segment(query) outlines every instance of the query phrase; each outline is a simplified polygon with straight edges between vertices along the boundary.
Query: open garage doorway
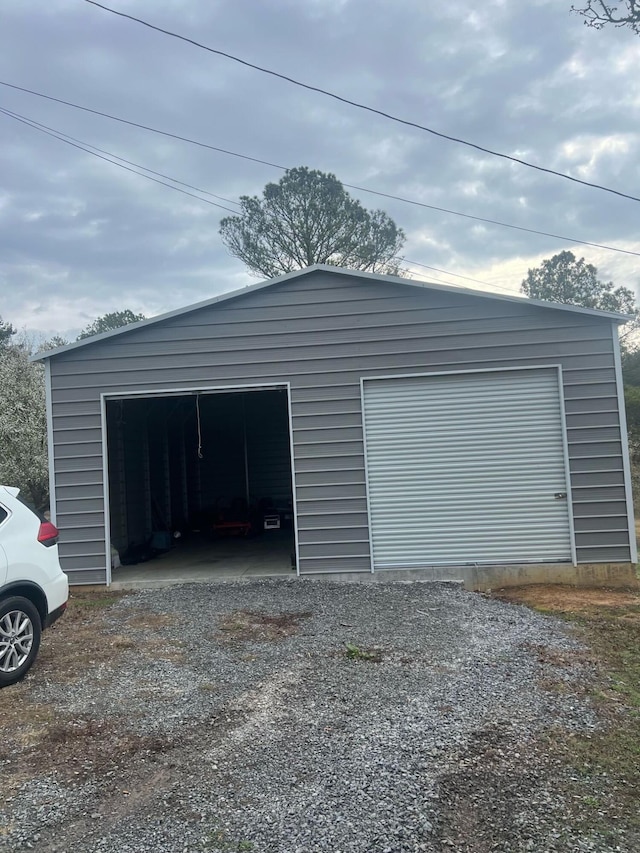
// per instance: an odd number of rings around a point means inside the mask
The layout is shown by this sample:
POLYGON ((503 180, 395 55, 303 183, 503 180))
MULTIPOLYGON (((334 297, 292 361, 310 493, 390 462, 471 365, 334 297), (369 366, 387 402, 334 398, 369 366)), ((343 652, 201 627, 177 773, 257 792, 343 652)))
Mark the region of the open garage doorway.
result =
POLYGON ((185 392, 162 395, 106 398, 109 522, 111 541, 111 581, 125 585, 204 580, 212 578, 288 574, 296 568, 295 526, 288 389, 280 388, 185 392))

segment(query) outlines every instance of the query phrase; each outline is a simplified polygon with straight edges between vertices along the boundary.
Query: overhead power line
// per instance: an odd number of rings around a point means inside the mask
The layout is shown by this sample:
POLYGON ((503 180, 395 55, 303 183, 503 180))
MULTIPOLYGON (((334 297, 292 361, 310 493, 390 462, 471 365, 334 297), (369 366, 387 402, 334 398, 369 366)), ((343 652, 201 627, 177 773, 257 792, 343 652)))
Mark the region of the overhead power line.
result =
POLYGON ((638 202, 640 198, 609 187, 580 179, 562 172, 527 161, 436 130, 413 121, 401 118, 392 114, 344 97, 332 92, 258 65, 229 53, 203 44, 193 39, 163 28, 135 16, 114 9, 93 0, 84 0, 89 4, 122 18, 127 19, 170 37, 178 39, 213 54, 223 57, 260 72, 285 81, 291 84, 326 96, 340 102, 377 115, 394 122, 423 131, 432 135, 520 165, 592 188, 600 190, 638 202))
MULTIPOLYGON (((276 163, 212 145, 207 143, 120 117, 95 109, 0 80, 0 85, 50 101, 57 103, 146 131, 219 153, 273 168, 286 172, 288 167, 276 163)), ((473 215, 400 196, 356 185, 344 183, 347 188, 431 210, 452 215, 487 224, 559 240, 569 243, 583 245, 634 256, 640 256, 637 252, 568 236, 526 227, 484 217, 473 215)))
MULTIPOLYGON (((63 137, 87 148, 105 155, 128 165, 168 180, 174 183, 225 202, 239 206, 239 202, 218 195, 209 191, 193 185, 124 158, 56 129, 28 117, 2 107, 0 107, 0 112, 19 121, 30 125, 35 129, 41 129, 59 137, 63 137)), ((230 209, 222 207, 226 210, 230 209)))
MULTIPOLYGON (((136 170, 141 169, 154 175, 158 175, 173 183, 188 187, 200 193, 227 201, 232 204, 239 204, 233 200, 216 195, 204 189, 177 179, 116 155, 111 152, 93 145, 35 120, 0 106, 0 113, 4 115, 84 152, 96 156, 100 159, 166 187, 176 190, 198 200, 230 212, 236 213, 228 208, 166 183, 136 170)), ((404 258, 404 262, 415 266, 419 266, 452 276, 466 279, 477 283, 484 287, 493 286, 512 293, 510 289, 442 269, 430 266, 404 258)), ((450 282, 431 276, 429 280, 444 284, 454 285, 450 282)), ((409 269, 403 268, 408 274, 413 275, 409 269)))
POLYGON ((137 170, 97 152, 89 148, 78 142, 72 141, 54 131, 38 125, 3 108, 0 108, 0 113, 6 116, 71 146, 94 156, 102 160, 139 176, 208 204, 227 211, 233 214, 237 214, 237 211, 214 202, 161 180, 158 179, 137 170))
MULTIPOLYGON (((487 286, 500 287, 499 285, 489 282, 485 282, 462 274, 456 273, 432 266, 419 262, 404 258, 405 263, 442 273, 462 279, 487 286)), ((508 288, 499 288, 504 289, 512 293, 514 292, 508 288)))

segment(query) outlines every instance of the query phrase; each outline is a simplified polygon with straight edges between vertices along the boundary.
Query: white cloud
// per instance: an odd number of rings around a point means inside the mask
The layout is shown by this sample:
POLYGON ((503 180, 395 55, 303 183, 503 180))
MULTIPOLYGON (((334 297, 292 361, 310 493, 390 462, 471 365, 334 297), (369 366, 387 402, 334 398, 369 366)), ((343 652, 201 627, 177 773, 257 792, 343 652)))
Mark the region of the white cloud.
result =
MULTIPOLYGON (((429 5, 418 0, 314 0, 313 4, 287 0, 233 2, 229 0, 123 0, 121 8, 211 45, 435 129, 608 185, 636 191, 640 140, 640 43, 619 30, 595 32, 558 2, 514 3, 490 0, 481 9, 471 0, 429 5)), ((460 212, 609 245, 637 246, 633 203, 522 167, 308 92, 155 33, 74 0, 53 0, 36 10, 33 4, 9 4, 4 16, 0 79, 233 151, 287 166, 307 165, 336 173, 341 180, 460 212)), ((217 234, 222 211, 153 184, 0 115, 2 190, 0 194, 0 314, 15 324, 48 330, 78 329, 99 314, 125 307, 153 315, 251 282, 242 264, 228 255, 217 234)), ((173 140, 0 87, 3 105, 126 158, 228 198, 260 193, 266 182, 279 180, 279 170, 173 140)), ((383 207, 409 234, 404 254, 410 258, 516 290, 527 269, 571 244, 353 191, 367 207, 383 207)), ((636 258, 577 247, 604 275, 636 286, 636 258)))

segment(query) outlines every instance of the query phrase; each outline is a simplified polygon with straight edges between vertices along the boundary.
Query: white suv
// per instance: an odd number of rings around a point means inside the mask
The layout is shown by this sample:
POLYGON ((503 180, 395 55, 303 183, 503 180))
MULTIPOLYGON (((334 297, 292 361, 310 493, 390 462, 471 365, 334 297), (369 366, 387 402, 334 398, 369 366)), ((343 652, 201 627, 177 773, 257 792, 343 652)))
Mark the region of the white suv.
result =
POLYGON ((59 564, 57 543, 58 531, 52 523, 34 512, 18 496, 20 489, 0 486, 0 688, 17 682, 25 675, 35 660, 39 647, 42 630, 50 626, 65 610, 68 597, 68 581, 59 564))

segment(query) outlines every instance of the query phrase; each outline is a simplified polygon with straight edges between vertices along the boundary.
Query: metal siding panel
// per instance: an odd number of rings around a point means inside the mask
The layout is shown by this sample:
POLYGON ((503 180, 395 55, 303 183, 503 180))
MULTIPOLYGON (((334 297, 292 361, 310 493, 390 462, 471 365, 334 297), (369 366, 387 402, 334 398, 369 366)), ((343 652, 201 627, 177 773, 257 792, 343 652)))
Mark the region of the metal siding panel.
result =
POLYGON ((598 472, 614 472, 622 471, 621 462, 619 455, 612 454, 589 457, 575 457, 570 460, 570 466, 572 473, 572 477, 583 472, 588 474, 592 474, 598 472))
POLYGON ((366 544, 366 556, 369 557, 368 548, 369 539, 368 526, 366 523, 360 527, 352 527, 341 529, 332 528, 316 529, 305 529, 300 532, 300 543, 306 545, 333 544, 347 542, 357 542, 366 544))
POLYGON ((565 405, 570 408, 574 402, 578 402, 582 405, 581 411, 588 411, 590 404, 598 405, 598 401, 602 398, 616 398, 616 387, 615 380, 602 382, 594 378, 590 371, 586 375, 591 381, 581 383, 576 381, 569 382, 565 371, 563 377, 564 383, 565 405))
POLYGON ((53 419, 54 429, 58 432, 63 432, 66 430, 94 430, 99 433, 101 428, 99 413, 78 413, 80 414, 59 415, 53 419))
POLYGON ((308 435, 304 435, 304 440, 294 432, 294 441, 296 464, 296 469, 298 460, 331 460, 324 464, 331 464, 331 461, 349 458, 363 459, 363 446, 361 440, 357 441, 350 440, 332 441, 325 440, 321 442, 315 441, 308 435))
POLYGON ((107 583, 106 575, 106 571, 104 567, 92 569, 94 568, 67 571, 70 586, 79 585, 103 585, 107 583))
MULTIPOLYGON (((89 483, 73 484, 73 487, 66 490, 60 494, 59 501, 62 502, 70 501, 93 500, 100 493, 95 489, 99 484, 94 481, 89 483)), ((70 511, 71 507, 66 506, 66 511, 70 511)))
POLYGON ((565 408, 567 416, 574 415, 581 415, 589 416, 598 412, 612 412, 617 413, 617 401, 615 397, 605 396, 600 398, 596 397, 586 398, 576 398, 569 400, 565 399, 565 408))
POLYGON ((576 490, 582 488, 589 488, 607 486, 619 486, 624 488, 624 472, 620 469, 618 470, 597 470, 588 472, 576 473, 572 473, 572 485, 574 492, 574 500, 576 490))
POLYGON ((67 443, 56 440, 56 434, 54 431, 54 441, 55 455, 56 459, 80 459, 85 460, 90 457, 100 459, 102 456, 102 449, 101 442, 90 440, 81 443, 79 442, 67 443))
POLYGON ((616 547, 611 546, 588 548, 579 549, 578 554, 578 562, 582 564, 597 563, 609 563, 614 562, 628 563, 630 559, 629 554, 629 545, 616 547))
POLYGON ((84 529, 91 528, 101 531, 103 526, 103 513, 100 511, 95 511, 81 512, 81 511, 73 514, 73 515, 65 513, 65 515, 70 521, 73 520, 74 525, 80 526, 84 529))
MULTIPOLYGON (((379 374, 394 368, 406 370, 421 367, 435 371, 456 368, 461 370, 477 368, 479 362, 491 368, 511 367, 514 362, 524 363, 528 360, 537 364, 556 364, 559 357, 550 355, 547 347, 544 356, 539 355, 540 347, 513 356, 513 348, 501 349, 497 344, 491 348, 437 351, 430 347, 428 353, 423 339, 412 346, 399 342, 393 351, 385 352, 381 345, 371 345, 371 353, 362 352, 367 348, 356 345, 341 355, 332 348, 326 348, 322 355, 299 348, 294 352, 278 357, 273 352, 249 353, 243 351, 243 359, 227 352, 216 355, 214 380, 236 382, 239 370, 244 381, 286 381, 295 377, 322 374, 353 374, 355 379, 364 372, 379 374), (281 374, 284 358, 293 358, 285 375, 281 374)), ((202 379, 202 355, 183 354, 178 358, 141 356, 137 359, 130 359, 126 367, 120 367, 120 359, 114 358, 100 373, 105 388, 116 390, 135 382, 143 371, 148 385, 185 381, 189 383, 196 383, 202 379)), ((581 356, 566 355, 561 360, 569 371, 602 370, 603 377, 609 373, 610 353, 595 353, 591 351, 581 356)), ((82 387, 77 372, 58 376, 58 389, 82 387)), ((96 387, 96 369, 80 374, 87 387, 96 387)))
POLYGON ((65 569, 66 565, 65 561, 67 557, 77 557, 90 558, 101 561, 101 565, 104 569, 105 563, 105 553, 104 540, 97 536, 90 542, 84 542, 66 541, 64 532, 61 528, 61 534, 59 544, 59 553, 62 567, 65 569))
POLYGON ((585 533, 603 531, 603 532, 616 531, 627 531, 626 518, 614 515, 609 517, 589 518, 579 517, 574 520, 577 541, 580 534, 585 533))
POLYGON ((586 501, 609 501, 625 500, 625 488, 624 484, 612 485, 602 485, 596 482, 585 486, 576 486, 572 484, 573 498, 575 507, 586 501))
POLYGON ((364 527, 368 529, 368 519, 366 511, 354 512, 347 512, 343 511, 337 512, 320 512, 308 513, 299 510, 298 517, 301 532, 306 530, 313 531, 320 529, 335 529, 341 531, 346 528, 357 529, 364 527))
POLYGON ((578 549, 583 549, 595 547, 605 547, 609 546, 624 547, 628 547, 628 538, 626 530, 617 530, 609 531, 598 531, 582 532, 576 536, 576 542, 578 549))
POLYGON ((411 379, 373 380, 364 382, 368 477, 374 568, 413 568, 425 565, 568 560, 571 555, 569 511, 566 500, 557 501, 553 494, 567 492, 558 370, 528 370, 503 373, 475 373, 411 379))
POLYGON ((334 573, 370 573, 370 560, 368 556, 366 557, 353 557, 345 559, 340 559, 328 557, 321 557, 317 559, 311 558, 305 558, 302 564, 300 574, 305 576, 318 574, 319 575, 328 575, 334 573))
POLYGON ((361 415, 360 406, 356 409, 351 407, 344 406, 343 402, 344 410, 333 413, 317 412, 303 415, 297 414, 293 421, 294 430, 302 435, 306 431, 312 429, 320 429, 337 428, 342 429, 346 427, 352 427, 361 430, 361 415))
POLYGON ((346 484, 350 486, 357 484, 363 487, 365 483, 365 475, 363 467, 353 468, 345 467, 332 470, 327 470, 325 465, 325 470, 306 472, 298 471, 297 482, 298 489, 317 486, 330 487, 334 489, 338 486, 346 484))
POLYGON ((333 498, 329 498, 325 501, 309 500, 298 497, 298 508, 299 514, 303 519, 305 515, 321 515, 325 510, 334 514, 351 513, 366 513, 366 497, 352 498, 344 499, 339 495, 333 498))
POLYGON ((622 461, 622 445, 620 441, 593 441, 591 442, 583 442, 578 444, 570 445, 570 459, 578 461, 604 457, 617 459, 620 465, 622 461))
POLYGON ((73 486, 100 485, 102 480, 101 471, 100 474, 100 483, 97 482, 97 474, 99 469, 92 470, 62 471, 56 471, 56 485, 62 487, 73 486))
POLYGON ((574 518, 588 518, 592 520, 592 523, 596 523, 596 520, 609 516, 614 516, 620 519, 626 519, 626 502, 611 500, 612 501, 603 500, 599 501, 575 503, 574 508, 574 518))
POLYGON ((325 472, 363 470, 363 459, 361 453, 353 453, 341 454, 337 453, 327 458, 327 455, 319 456, 298 456, 296 467, 297 473, 301 476, 308 474, 312 474, 325 472))
MULTIPOLYGON (((322 357, 329 347, 336 360, 356 355, 394 354, 409 351, 421 351, 424 338, 424 325, 414 323, 405 325, 399 337, 397 328, 386 325, 365 329, 359 328, 358 339, 354 340, 353 329, 336 330, 330 327, 313 333, 306 332, 282 333, 275 339, 272 334, 259 335, 249 327, 244 335, 223 335, 210 333, 200 338, 169 342, 156 342, 143 350, 139 344, 122 342, 118 345, 118 355, 110 360, 110 369, 126 371, 132 368, 148 369, 156 366, 156 362, 170 361, 179 354, 185 366, 197 365, 203 356, 213 357, 218 363, 225 364, 227 359, 243 363, 253 360, 252 353, 259 352, 270 361, 281 362, 295 348, 307 358, 322 357)), ((576 338, 584 340, 588 333, 579 329, 563 330, 565 340, 559 340, 556 329, 528 329, 503 331, 497 341, 493 331, 470 335, 439 327, 430 337, 430 351, 439 354, 454 352, 501 351, 517 345, 523 357, 538 357, 541 344, 547 343, 547 354, 551 357, 573 354, 576 338)), ((591 341, 590 352, 612 354, 612 342, 609 336, 591 341)), ((77 374, 78 362, 68 358, 59 368, 58 376, 77 374)), ((97 358, 85 358, 82 362, 84 368, 93 371, 101 369, 101 360, 97 358)))
POLYGON ((305 486, 297 482, 297 493, 299 501, 334 501, 338 495, 341 499, 366 499, 365 487, 364 482, 356 483, 349 482, 349 478, 345 473, 344 482, 337 484, 322 485, 311 485, 305 486))

